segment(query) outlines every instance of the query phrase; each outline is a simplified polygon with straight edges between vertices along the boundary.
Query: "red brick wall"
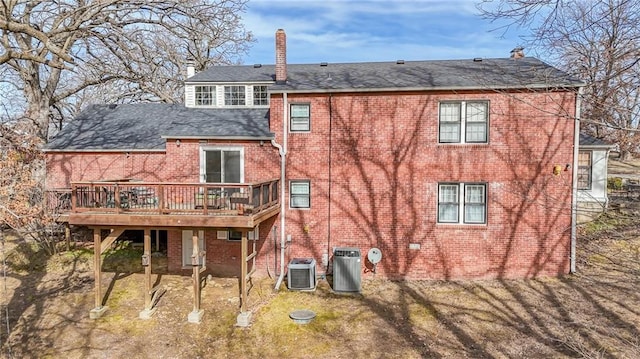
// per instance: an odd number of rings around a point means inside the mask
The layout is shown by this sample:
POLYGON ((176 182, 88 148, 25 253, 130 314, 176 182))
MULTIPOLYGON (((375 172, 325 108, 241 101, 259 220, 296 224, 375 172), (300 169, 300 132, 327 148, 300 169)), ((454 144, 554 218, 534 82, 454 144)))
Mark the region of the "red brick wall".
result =
MULTIPOLYGON (((205 245, 207 253, 206 264, 208 271, 218 276, 240 276, 241 254, 241 243, 238 241, 231 241, 224 239, 218 239, 216 229, 205 230, 205 245)), ((274 225, 275 217, 261 224, 259 228, 260 232, 259 240, 256 243, 256 249, 259 254, 256 258, 256 268, 259 275, 266 275, 268 271, 273 274, 275 266, 274 260, 275 256, 274 243, 273 237, 271 231, 274 225)), ((189 267, 182 267, 182 231, 180 230, 167 230, 168 238, 168 268, 172 273, 181 272, 188 273, 193 270, 189 267)), ((248 250, 250 255, 253 249, 253 241, 249 241, 249 246, 248 250)))
MULTIPOLYGON (((129 178, 143 181, 158 182, 166 181, 175 182, 199 182, 200 146, 242 146, 245 152, 244 163, 245 182, 254 182, 279 178, 280 172, 278 150, 268 142, 246 141, 241 142, 215 141, 181 140, 179 147, 173 139, 168 141, 165 152, 126 152, 116 153, 112 152, 92 153, 83 152, 67 153, 47 152, 47 188, 62 188, 69 187, 72 181, 113 180, 129 178)), ((215 230, 206 231, 208 257, 207 262, 210 270, 218 275, 228 275, 239 274, 240 242, 217 240, 215 230)), ((182 235, 180 230, 168 230, 168 247, 169 269, 176 272, 182 271, 182 235)), ((271 229, 275 219, 271 219, 261 226, 261 240, 257 242, 260 252, 258 268, 262 273, 266 273, 267 255, 262 248, 271 229)), ((269 249, 273 252, 273 241, 269 236, 269 249)), ((274 253, 269 253, 272 262, 274 257, 274 253)))
MULTIPOLYGON (((287 179, 310 179, 312 186, 311 210, 288 209, 286 233, 292 236, 290 257, 314 257, 320 263, 324 254, 340 246, 359 247, 364 258, 371 247, 382 249, 383 260, 377 267, 378 275, 399 278, 494 278, 529 277, 567 273, 569 268, 571 189, 571 169, 556 176, 552 175, 553 165, 572 164, 574 94, 569 92, 543 93, 457 93, 356 94, 333 94, 329 124, 329 96, 324 94, 304 96, 288 94, 288 103, 311 102, 311 133, 290 133, 288 138, 287 179), (444 100, 466 100, 479 99, 490 101, 489 144, 438 144, 438 102, 444 100), (438 182, 487 182, 487 225, 453 225, 436 223, 438 182), (331 187, 329 192, 329 164, 331 164, 331 187)), ((282 142, 282 97, 271 96, 272 130, 277 133, 278 142, 282 142)), ((371 276, 370 263, 363 261, 364 277, 371 276)))
MULTIPOLYGON (((311 210, 288 209, 286 234, 290 234, 293 242, 286 248, 287 260, 294 257, 314 257, 318 262, 319 273, 326 271, 321 265, 324 255, 341 246, 359 247, 362 253, 364 278, 372 276, 370 263, 365 260, 367 251, 374 246, 382 249, 383 258, 377 269, 377 275, 394 278, 505 278, 556 275, 568 272, 569 262, 571 182, 572 170, 564 171, 556 177, 552 173, 553 165, 572 164, 574 94, 569 92, 541 93, 476 93, 426 93, 333 94, 329 113, 329 95, 302 96, 289 94, 287 102, 311 102, 311 132, 288 134, 287 179, 310 179, 312 186, 311 210), (490 101, 489 143, 470 145, 438 144, 438 102, 442 100, 465 100, 481 99, 490 101), (453 225, 436 223, 437 203, 438 182, 487 182, 487 225, 453 225)), ((48 188, 67 187, 70 181, 127 178, 155 181, 198 182, 200 141, 182 139, 179 147, 170 139, 165 153, 48 153, 48 188)), ((245 149, 245 182, 279 178, 279 155, 269 143, 241 142, 245 149)), ((222 274, 237 274, 239 270, 240 243, 217 239, 215 230, 206 233, 209 268, 222 274)), ((260 226, 258 268, 260 272, 275 271, 275 251, 272 230, 280 231, 279 218, 273 218, 260 226)), ((181 267, 181 231, 168 231, 169 268, 178 272, 181 267)), ((282 96, 273 95, 271 101, 271 128, 282 145, 282 96)), ((212 142, 208 145, 238 145, 234 143, 212 142)))
POLYGON ((47 153, 47 188, 60 188, 69 187, 72 181, 114 180, 126 178, 152 182, 170 181, 175 182, 199 182, 200 146, 243 146, 245 153, 245 182, 250 182, 279 178, 279 164, 277 150, 268 142, 261 145, 256 141, 234 142, 210 141, 201 143, 197 140, 181 140, 179 147, 174 140, 168 140, 166 152, 101 152, 97 153, 81 152, 73 152, 67 153, 51 152, 47 153))

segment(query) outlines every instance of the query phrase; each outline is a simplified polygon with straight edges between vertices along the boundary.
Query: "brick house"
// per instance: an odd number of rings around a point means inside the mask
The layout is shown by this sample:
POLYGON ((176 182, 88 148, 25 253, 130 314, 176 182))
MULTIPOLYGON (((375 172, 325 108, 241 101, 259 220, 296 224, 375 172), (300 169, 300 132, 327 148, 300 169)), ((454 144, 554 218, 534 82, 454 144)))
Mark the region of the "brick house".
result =
MULTIPOLYGON (((577 98, 581 82, 534 58, 517 56, 513 58, 330 64, 287 64, 285 32, 277 30, 276 65, 218 66, 196 74, 189 65, 185 85, 185 104, 96 105, 85 110, 47 146, 47 187, 54 193, 70 193, 72 209, 61 220, 94 228, 94 239, 98 249, 106 247, 126 228, 144 231, 146 255, 150 254, 152 235, 165 241, 170 271, 193 271, 194 281, 204 269, 215 274, 240 275, 243 286, 253 267, 258 272, 279 269, 278 287, 292 258, 315 258, 318 274, 332 274, 333 250, 341 247, 360 249, 362 278, 377 276, 400 279, 525 278, 570 273, 574 264, 577 146, 579 108, 577 98), (378 249, 383 259, 375 266, 365 258, 372 247, 378 249)), ((103 306, 98 301, 100 275, 97 271, 96 311, 103 306)), ((195 308, 189 320, 198 321, 195 308)))

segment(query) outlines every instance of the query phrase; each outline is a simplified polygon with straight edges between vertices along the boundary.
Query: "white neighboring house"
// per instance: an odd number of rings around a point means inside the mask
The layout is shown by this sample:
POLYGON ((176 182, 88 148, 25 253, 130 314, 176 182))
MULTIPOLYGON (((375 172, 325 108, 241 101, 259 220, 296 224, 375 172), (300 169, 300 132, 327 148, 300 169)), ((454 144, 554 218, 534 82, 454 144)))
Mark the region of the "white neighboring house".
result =
POLYGON ((609 151, 613 148, 613 145, 602 140, 580 132, 579 145, 577 190, 578 188, 578 222, 585 222, 593 219, 607 208, 608 204, 607 187, 607 172, 609 151))

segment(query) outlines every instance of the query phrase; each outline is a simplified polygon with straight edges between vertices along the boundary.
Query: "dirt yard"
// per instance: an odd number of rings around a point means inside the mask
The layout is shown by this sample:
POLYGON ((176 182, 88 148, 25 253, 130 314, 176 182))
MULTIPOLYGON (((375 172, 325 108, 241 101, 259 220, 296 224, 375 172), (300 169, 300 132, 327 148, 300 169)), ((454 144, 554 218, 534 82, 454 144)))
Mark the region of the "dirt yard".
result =
MULTIPOLYGON (((256 283, 250 294, 253 322, 248 328, 234 327, 238 310, 238 280, 231 278, 213 278, 203 290, 204 319, 200 324, 189 324, 186 317, 192 308, 191 277, 163 275, 157 280, 168 290, 159 303, 157 312, 151 320, 138 320, 138 313, 143 308, 142 273, 130 273, 125 259, 107 258, 104 282, 109 309, 103 318, 91 321, 88 314, 94 303, 91 248, 66 252, 48 259, 24 244, 13 247, 17 239, 6 235, 7 275, 1 286, 3 294, 0 327, 1 352, 4 358, 359 358, 519 358, 523 357, 540 358, 584 357, 595 358, 639 358, 640 351, 640 225, 637 221, 639 203, 626 203, 615 207, 614 213, 581 229, 578 258, 578 273, 561 278, 532 280, 437 282, 432 281, 402 282, 376 280, 364 282, 361 295, 334 294, 324 279, 314 292, 286 291, 272 292, 274 281, 267 278, 256 283), (309 325, 296 324, 288 316, 294 309, 310 309, 318 315, 309 325)), ((138 254, 128 259, 138 263, 138 254)))

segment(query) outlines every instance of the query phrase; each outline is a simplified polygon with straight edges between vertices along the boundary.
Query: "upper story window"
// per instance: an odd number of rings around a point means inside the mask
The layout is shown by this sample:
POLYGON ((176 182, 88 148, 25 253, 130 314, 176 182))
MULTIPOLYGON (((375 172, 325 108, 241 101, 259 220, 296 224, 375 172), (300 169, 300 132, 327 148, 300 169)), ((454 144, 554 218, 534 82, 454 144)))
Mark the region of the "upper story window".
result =
POLYGON ((438 185, 438 223, 482 224, 486 222, 486 184, 478 183, 444 183, 438 185))
POLYGON ((267 86, 261 85, 260 86, 256 85, 257 86, 253 86, 253 105, 257 106, 268 105, 269 103, 268 93, 267 90, 267 86))
POLYGON ((310 180, 291 180, 290 183, 290 208, 310 208, 310 180))
POLYGON ((489 103, 486 101, 449 101, 445 102, 441 102, 439 108, 439 143, 484 143, 488 142, 488 111, 489 103))
POLYGON ((591 177, 592 169, 592 161, 591 157, 592 153, 591 151, 579 151, 578 158, 577 186, 581 190, 587 190, 591 189, 592 175, 591 177))
POLYGON ((310 104, 290 104, 290 132, 301 132, 310 131, 310 104))
POLYGON ((195 86, 195 106, 215 106, 216 102, 216 86, 195 86))
POLYGON ((245 86, 224 86, 224 106, 245 106, 245 86))

